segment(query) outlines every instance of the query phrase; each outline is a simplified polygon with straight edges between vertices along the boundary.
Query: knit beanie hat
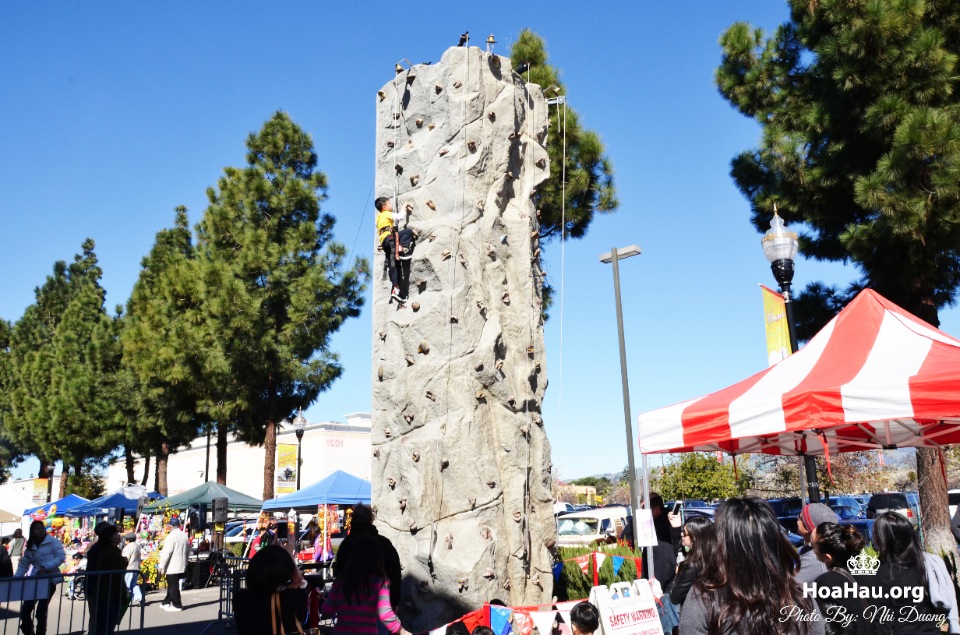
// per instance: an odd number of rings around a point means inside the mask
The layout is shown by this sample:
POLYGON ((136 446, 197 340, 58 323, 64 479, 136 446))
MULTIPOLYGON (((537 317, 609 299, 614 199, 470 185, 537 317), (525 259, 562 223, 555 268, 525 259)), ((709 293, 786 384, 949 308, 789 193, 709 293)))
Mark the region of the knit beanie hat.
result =
POLYGON ((839 518, 836 513, 823 503, 814 503, 803 506, 800 517, 807 530, 812 531, 820 524, 826 522, 835 523, 839 523, 839 518))

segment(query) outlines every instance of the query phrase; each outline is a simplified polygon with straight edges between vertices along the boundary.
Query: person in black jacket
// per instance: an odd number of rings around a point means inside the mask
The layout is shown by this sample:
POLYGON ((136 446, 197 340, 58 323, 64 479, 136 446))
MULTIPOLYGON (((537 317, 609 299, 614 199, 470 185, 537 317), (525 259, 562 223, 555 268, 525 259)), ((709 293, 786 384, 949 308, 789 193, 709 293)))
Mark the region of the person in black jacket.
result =
POLYGON ((13 570, 12 561, 7 548, 10 541, 10 537, 6 536, 2 538, 2 544, 0 544, 0 578, 6 578, 13 577, 13 570))
POLYGON ((685 523, 681 535, 683 546, 687 553, 687 557, 680 565, 669 594, 671 602, 681 608, 691 587, 695 582, 699 573, 705 569, 707 560, 716 548, 716 538, 713 524, 709 519, 702 517, 693 517, 685 523))
POLYGON ((358 504, 353 509, 350 534, 343 540, 337 552, 333 567, 334 577, 339 577, 349 560, 354 544, 359 536, 375 536, 383 548, 383 562, 384 568, 390 588, 390 599, 392 608, 396 609, 400 606, 401 592, 400 588, 401 580, 401 568, 399 556, 391 541, 387 538, 380 535, 373 523, 375 517, 372 508, 366 505, 358 504))

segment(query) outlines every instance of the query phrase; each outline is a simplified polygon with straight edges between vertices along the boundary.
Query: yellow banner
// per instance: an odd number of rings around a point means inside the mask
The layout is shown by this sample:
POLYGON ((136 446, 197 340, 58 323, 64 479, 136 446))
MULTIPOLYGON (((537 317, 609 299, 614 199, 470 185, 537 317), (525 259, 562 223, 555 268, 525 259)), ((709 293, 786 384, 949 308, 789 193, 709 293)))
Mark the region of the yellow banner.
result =
POLYGON ((297 444, 277 444, 277 482, 276 493, 280 494, 289 493, 297 491, 296 483, 297 481, 297 444))
POLYGON ((44 478, 34 478, 33 483, 32 502, 36 505, 45 505, 48 501, 48 479, 44 478))
POLYGON ((781 361, 791 354, 791 348, 789 336, 789 329, 786 317, 785 301, 782 295, 760 284, 763 299, 763 303, 768 360, 768 365, 772 366, 781 361))

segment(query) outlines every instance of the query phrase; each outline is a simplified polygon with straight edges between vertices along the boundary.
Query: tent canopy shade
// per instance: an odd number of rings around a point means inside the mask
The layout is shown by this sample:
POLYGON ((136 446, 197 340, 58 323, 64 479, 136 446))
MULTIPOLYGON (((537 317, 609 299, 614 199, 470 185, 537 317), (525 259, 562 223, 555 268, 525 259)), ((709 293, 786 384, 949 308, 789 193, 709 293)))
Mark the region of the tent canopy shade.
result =
POLYGON ((49 515, 51 508, 56 507, 56 514, 64 514, 72 509, 89 502, 87 499, 71 493, 61 499, 39 506, 24 510, 23 515, 26 516, 34 514, 42 510, 49 515))
POLYGON ((263 510, 280 510, 312 508, 315 513, 317 506, 322 504, 337 505, 351 505, 359 503, 370 504, 371 500, 371 483, 341 470, 336 471, 319 481, 298 491, 263 502, 263 510))
POLYGON ((0 509, 0 523, 11 523, 20 521, 22 517, 3 509, 0 509))
POLYGON ((862 292, 798 352, 751 377, 710 395, 639 415, 639 447, 643 453, 703 451, 720 451, 733 454, 762 453, 785 455, 816 454, 904 447, 933 447, 960 442, 960 341, 933 327, 869 289, 862 292))
MULTIPOLYGON (((84 517, 102 514, 104 509, 108 509, 123 508, 125 514, 130 515, 136 514, 139 498, 130 498, 125 495, 123 489, 100 497, 70 510, 65 514, 75 517, 84 517)), ((146 494, 152 500, 165 498, 156 492, 150 492, 146 494)))
POLYGON ((259 511, 263 503, 258 499, 214 482, 209 481, 182 493, 172 496, 160 501, 144 506, 143 513, 154 513, 166 509, 184 509, 202 504, 206 504, 212 512, 213 500, 217 498, 228 498, 228 509, 232 512, 238 512, 259 511))

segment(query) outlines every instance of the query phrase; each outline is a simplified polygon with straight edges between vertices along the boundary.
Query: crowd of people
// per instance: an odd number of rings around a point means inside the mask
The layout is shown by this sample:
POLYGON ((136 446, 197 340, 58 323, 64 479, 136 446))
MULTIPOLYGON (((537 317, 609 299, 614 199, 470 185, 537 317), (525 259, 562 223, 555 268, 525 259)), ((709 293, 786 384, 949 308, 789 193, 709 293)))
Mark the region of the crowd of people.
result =
MULTIPOLYGON (((825 634, 960 633, 960 614, 954 585, 943 559, 923 551, 913 524, 895 511, 879 515, 873 526, 871 547, 855 526, 842 524, 831 508, 819 502, 803 506, 796 523, 804 545, 795 550, 770 505, 757 498, 732 498, 718 506, 714 520, 697 516, 682 522, 679 514, 667 513, 659 496, 653 494, 650 505, 658 540, 650 566, 663 591, 657 605, 664 632, 685 635, 825 634)), ((360 504, 353 509, 350 533, 341 544, 332 565, 333 585, 311 588, 297 564, 293 540, 278 541, 267 526, 252 549, 244 587, 233 600, 239 635, 301 631, 313 597, 316 616, 334 619, 333 635, 409 635, 399 617, 401 568, 399 555, 390 541, 376 530, 372 508, 360 504)), ((110 635, 116 628, 125 605, 143 600, 137 570, 143 557, 135 535, 105 521, 94 527, 95 540, 68 560, 62 541, 48 533, 42 521, 33 521, 25 538, 19 530, 0 547, 0 576, 47 576, 51 589, 46 599, 24 601, 20 613, 20 631, 25 635, 45 635, 49 602, 64 573, 87 571, 86 591, 90 635, 110 635)), ((182 611, 180 588, 191 547, 177 516, 172 516, 159 553, 159 570, 166 580, 165 610, 182 611)), ((598 627, 597 608, 584 601, 571 612, 572 635, 587 635, 598 627)), ((71 598, 77 578, 68 576, 71 598)), ((488 635, 478 627, 472 635, 488 635)))
POLYGON ((771 633, 798 635, 843 634, 851 635, 960 632, 957 595, 943 559, 922 551, 916 530, 904 516, 891 511, 876 517, 871 538, 875 557, 867 548, 867 539, 854 526, 842 524, 834 511, 822 503, 804 505, 798 519, 798 532, 805 540, 800 550, 793 548, 770 505, 758 498, 734 498, 719 505, 714 521, 698 516, 681 524, 679 516, 666 511, 659 496, 653 495, 650 502, 659 544, 654 549, 654 576, 665 588, 658 607, 664 632, 685 635, 757 635, 771 633), (668 562, 675 552, 678 565, 668 562))

